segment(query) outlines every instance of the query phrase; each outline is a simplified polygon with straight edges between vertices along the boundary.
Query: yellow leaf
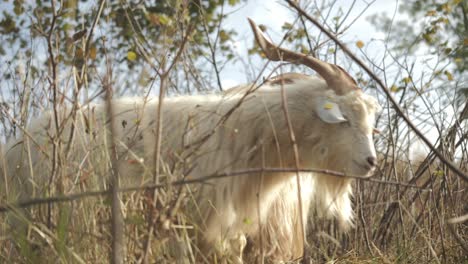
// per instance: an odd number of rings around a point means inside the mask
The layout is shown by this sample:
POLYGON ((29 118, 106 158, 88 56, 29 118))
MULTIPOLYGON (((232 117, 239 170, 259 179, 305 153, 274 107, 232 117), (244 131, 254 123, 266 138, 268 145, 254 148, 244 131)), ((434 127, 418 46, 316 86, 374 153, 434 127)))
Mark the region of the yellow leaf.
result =
POLYGON ((128 51, 127 55, 127 59, 130 61, 132 61, 136 60, 137 56, 137 55, 136 53, 132 51, 128 51))
POLYGON ((444 73, 447 77, 448 80, 451 81, 453 80, 453 75, 448 71, 444 71, 444 73))
POLYGON ((395 93, 398 92, 399 89, 398 88, 395 84, 391 86, 390 91, 395 93))
POLYGON ((440 177, 444 176, 444 171, 442 170, 436 170, 434 174, 436 175, 434 176, 440 177))
POLYGON ((327 103, 324 105, 324 109, 325 109, 329 110, 333 108, 333 104, 331 103, 327 103))
POLYGON ((364 43, 364 42, 360 40, 356 42, 356 46, 361 49, 362 47, 363 49, 364 43))
POLYGON ((460 64, 464 61, 463 60, 462 58, 455 58, 455 60, 454 60, 456 64, 460 64))
POLYGON ((411 77, 407 76, 409 77, 402 78, 404 79, 402 81, 406 84, 410 83, 412 81, 411 77))

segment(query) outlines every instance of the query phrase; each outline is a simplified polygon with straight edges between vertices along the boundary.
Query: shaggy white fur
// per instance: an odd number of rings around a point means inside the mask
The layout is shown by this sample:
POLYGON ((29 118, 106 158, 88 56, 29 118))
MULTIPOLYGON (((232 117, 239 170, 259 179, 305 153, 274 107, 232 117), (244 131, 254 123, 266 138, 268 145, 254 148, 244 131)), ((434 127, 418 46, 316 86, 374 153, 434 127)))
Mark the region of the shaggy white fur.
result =
MULTIPOLYGON (((338 97, 321 78, 295 74, 281 77, 269 82, 245 96, 251 85, 240 86, 218 95, 183 96, 166 99, 163 105, 163 130, 161 152, 162 174, 177 180, 182 176, 193 178, 251 168, 273 167, 278 168, 295 168, 295 161, 281 95, 281 85, 277 81, 284 77, 289 114, 299 151, 300 165, 304 168, 327 169, 357 175, 368 175, 374 167, 367 160, 375 156, 372 133, 375 112, 380 108, 375 99, 356 90, 338 97), (316 103, 325 100, 335 103, 348 122, 332 124, 322 121, 316 110, 316 103)), ((303 242, 300 230, 295 173, 264 173, 244 175, 213 180, 200 185, 195 190, 201 214, 200 225, 204 227, 206 248, 222 244, 241 258, 246 238, 253 242, 252 247, 258 250, 260 233, 262 234, 264 250, 272 260, 288 260, 302 256, 303 242), (258 220, 262 227, 259 231, 258 220)), ((155 123, 158 102, 154 100, 145 101, 133 98, 113 101, 115 112, 113 116, 118 128, 120 173, 124 185, 134 185, 143 184, 151 179, 155 142, 155 123)), ((105 179, 85 179, 85 174, 107 175, 107 166, 96 166, 100 161, 106 164, 107 146, 105 134, 107 118, 103 104, 87 107, 79 111, 74 125, 75 133, 72 142, 68 142, 71 122, 64 121, 63 149, 70 143, 74 150, 68 154, 69 160, 65 173, 70 183, 64 192, 70 192, 75 184, 86 182, 88 186, 104 187, 105 179)), ((12 185, 21 186, 20 195, 24 198, 41 194, 49 179, 51 146, 50 137, 55 131, 50 113, 33 122, 28 130, 31 137, 26 136, 9 144, 4 155, 9 165, 7 179, 20 182, 12 185)), ((353 215, 350 198, 352 180, 319 174, 301 174, 304 220, 305 224, 311 204, 317 204, 320 210, 337 218, 342 227, 347 228, 352 224, 353 215)), ((65 121, 69 111, 62 111, 62 117, 65 121)))

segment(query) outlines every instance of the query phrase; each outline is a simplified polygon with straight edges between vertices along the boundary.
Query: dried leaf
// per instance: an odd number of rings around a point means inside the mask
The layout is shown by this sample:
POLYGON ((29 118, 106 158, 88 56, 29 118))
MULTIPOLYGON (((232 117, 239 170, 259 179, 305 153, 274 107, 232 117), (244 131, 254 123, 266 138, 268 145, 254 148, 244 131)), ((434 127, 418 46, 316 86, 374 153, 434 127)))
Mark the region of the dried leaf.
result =
POLYGON ((89 53, 89 57, 94 60, 95 58, 96 60, 97 51, 96 46, 95 48, 94 46, 90 48, 89 53))
POLYGON ((364 42, 360 40, 356 42, 356 46, 361 49, 362 47, 363 49, 364 43, 364 42))
POLYGON ((86 29, 79 31, 75 33, 72 37, 73 41, 76 41, 82 38, 86 35, 87 31, 86 29))

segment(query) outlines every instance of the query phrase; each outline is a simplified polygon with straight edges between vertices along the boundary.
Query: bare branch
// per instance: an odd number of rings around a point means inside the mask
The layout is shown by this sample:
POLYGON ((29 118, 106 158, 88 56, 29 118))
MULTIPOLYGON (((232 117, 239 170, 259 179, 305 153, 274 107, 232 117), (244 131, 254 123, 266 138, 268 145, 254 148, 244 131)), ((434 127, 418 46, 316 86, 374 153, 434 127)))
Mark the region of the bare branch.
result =
MULTIPOLYGON (((285 168, 253 168, 225 173, 220 173, 201 177, 194 179, 187 178, 183 180, 179 180, 169 183, 170 186, 179 186, 189 184, 203 184, 210 180, 236 176, 263 173, 269 173, 273 174, 278 173, 319 173, 344 178, 348 178, 381 184, 383 184, 413 188, 423 191, 431 191, 431 189, 423 188, 413 184, 391 181, 386 181, 362 176, 352 175, 334 171, 321 169, 285 168)), ((110 191, 109 189, 105 190, 85 192, 63 196, 59 196, 43 198, 34 198, 4 205, 0 205, 0 213, 9 211, 13 208, 20 208, 43 204, 62 202, 69 202, 86 198, 109 195, 110 191)), ((162 184, 153 184, 141 186, 121 188, 117 191, 124 193, 138 191, 149 191, 164 188, 168 186, 168 183, 162 184)), ((269 175, 265 175, 267 178, 269 175)))

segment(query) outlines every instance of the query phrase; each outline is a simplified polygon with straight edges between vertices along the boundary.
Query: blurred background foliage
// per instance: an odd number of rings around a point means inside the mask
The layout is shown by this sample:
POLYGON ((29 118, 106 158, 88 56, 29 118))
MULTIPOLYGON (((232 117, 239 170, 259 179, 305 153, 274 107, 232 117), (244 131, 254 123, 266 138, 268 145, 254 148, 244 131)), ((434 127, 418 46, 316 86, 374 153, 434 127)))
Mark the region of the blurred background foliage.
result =
POLYGON ((388 33, 387 37, 388 45, 392 50, 396 52, 397 57, 403 57, 415 52, 422 47, 429 50, 429 54, 441 62, 445 61, 450 66, 443 70, 435 70, 434 74, 444 81, 449 81, 458 80, 462 86, 457 88, 462 100, 468 97, 467 75, 468 63, 468 2, 461 0, 410 0, 408 1, 402 1, 398 10, 399 14, 394 14, 390 16, 386 14, 376 14, 370 17, 370 21, 378 30, 388 33), (398 17, 405 17, 405 19, 398 19, 398 17))
MULTIPOLYGON (((220 57, 225 61, 231 60, 235 57, 227 44, 237 32, 219 27, 228 14, 223 13, 223 6, 236 6, 241 0, 204 0, 188 1, 182 0, 154 1, 106 1, 100 20, 91 39, 87 40, 99 7, 97 1, 77 0, 55 1, 55 11, 50 1, 30 1, 16 0, 12 3, 4 0, 0 22, 0 31, 2 43, 0 47, 0 54, 10 61, 18 59, 39 59, 42 63, 28 65, 30 73, 34 75, 41 74, 47 62, 46 42, 50 33, 54 47, 56 60, 60 67, 73 66, 82 67, 85 60, 90 68, 102 66, 109 54, 120 64, 115 69, 121 72, 126 72, 140 66, 145 59, 156 60, 150 63, 161 63, 161 59, 155 59, 174 54, 183 39, 181 33, 190 27, 189 46, 191 60, 196 61, 207 55, 208 50, 215 48, 220 57), (211 38, 216 38, 216 43, 212 43, 211 38), (57 17, 54 22, 54 11, 57 17)), ((5 72, 2 78, 9 79, 13 77, 11 72, 5 72)), ((131 77, 127 84, 134 83, 131 77)))

